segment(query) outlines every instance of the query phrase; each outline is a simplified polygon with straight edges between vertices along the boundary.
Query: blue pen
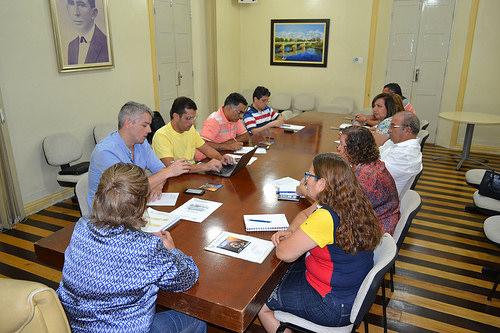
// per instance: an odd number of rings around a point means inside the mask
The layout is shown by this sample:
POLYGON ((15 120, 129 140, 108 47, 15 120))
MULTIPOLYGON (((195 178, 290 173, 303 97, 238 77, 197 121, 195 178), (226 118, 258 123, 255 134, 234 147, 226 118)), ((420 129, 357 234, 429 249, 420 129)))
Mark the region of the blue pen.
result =
POLYGON ((267 223, 271 223, 271 221, 266 220, 250 219, 249 220, 249 221, 256 222, 267 223))
POLYGON ((277 194, 288 193, 296 193, 296 191, 276 191, 277 194))

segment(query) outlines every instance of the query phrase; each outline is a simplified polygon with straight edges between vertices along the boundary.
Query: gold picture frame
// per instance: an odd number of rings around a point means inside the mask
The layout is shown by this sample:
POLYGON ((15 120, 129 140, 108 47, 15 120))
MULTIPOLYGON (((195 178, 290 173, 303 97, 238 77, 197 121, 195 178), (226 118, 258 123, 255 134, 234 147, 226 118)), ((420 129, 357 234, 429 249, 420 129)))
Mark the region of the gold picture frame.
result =
POLYGON ((49 0, 52 19, 59 72, 70 72, 114 68, 114 62, 111 41, 111 35, 109 25, 108 4, 108 0, 49 0))

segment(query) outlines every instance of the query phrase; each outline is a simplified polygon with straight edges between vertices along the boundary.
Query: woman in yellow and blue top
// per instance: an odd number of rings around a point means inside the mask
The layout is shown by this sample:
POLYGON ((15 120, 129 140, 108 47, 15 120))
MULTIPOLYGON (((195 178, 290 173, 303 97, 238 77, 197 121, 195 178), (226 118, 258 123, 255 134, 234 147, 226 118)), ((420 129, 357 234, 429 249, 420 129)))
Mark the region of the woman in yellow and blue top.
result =
POLYGON ((353 171, 343 158, 330 152, 316 156, 310 169, 305 173, 307 192, 308 196, 316 200, 317 204, 299 213, 292 222, 288 230, 275 233, 271 238, 276 247, 276 254, 279 259, 288 262, 295 262, 272 293, 259 313, 259 318, 267 332, 275 332, 280 323, 274 316, 274 311, 279 310, 288 312, 323 326, 342 326, 350 324, 350 314, 353 303, 362 281, 373 266, 373 250, 381 240, 382 232, 377 217, 357 180, 353 171))

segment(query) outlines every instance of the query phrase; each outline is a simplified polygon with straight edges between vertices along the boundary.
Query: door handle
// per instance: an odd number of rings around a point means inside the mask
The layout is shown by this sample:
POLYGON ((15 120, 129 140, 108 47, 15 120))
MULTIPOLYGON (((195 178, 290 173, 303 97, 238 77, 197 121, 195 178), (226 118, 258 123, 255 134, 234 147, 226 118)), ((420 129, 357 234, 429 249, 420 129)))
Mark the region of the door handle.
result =
POLYGON ((414 81, 414 82, 418 82, 420 72, 420 68, 416 68, 415 72, 414 81))
POLYGON ((182 76, 181 72, 178 72, 177 77, 178 82, 177 86, 180 86, 181 84, 181 79, 183 78, 183 74, 182 76))

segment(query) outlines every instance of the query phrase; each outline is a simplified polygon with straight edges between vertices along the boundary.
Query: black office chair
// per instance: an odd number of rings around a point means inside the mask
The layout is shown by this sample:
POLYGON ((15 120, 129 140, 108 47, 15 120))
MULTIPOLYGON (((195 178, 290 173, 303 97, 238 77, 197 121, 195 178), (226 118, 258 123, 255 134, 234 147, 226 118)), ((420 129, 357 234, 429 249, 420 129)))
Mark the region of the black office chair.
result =
POLYGON ((154 114, 151 125, 150 124, 151 130, 151 132, 147 135, 147 139, 150 144, 152 144, 152 140, 154 135, 156 131, 165 125, 165 121, 163 119, 161 115, 158 111, 154 111, 154 114))

